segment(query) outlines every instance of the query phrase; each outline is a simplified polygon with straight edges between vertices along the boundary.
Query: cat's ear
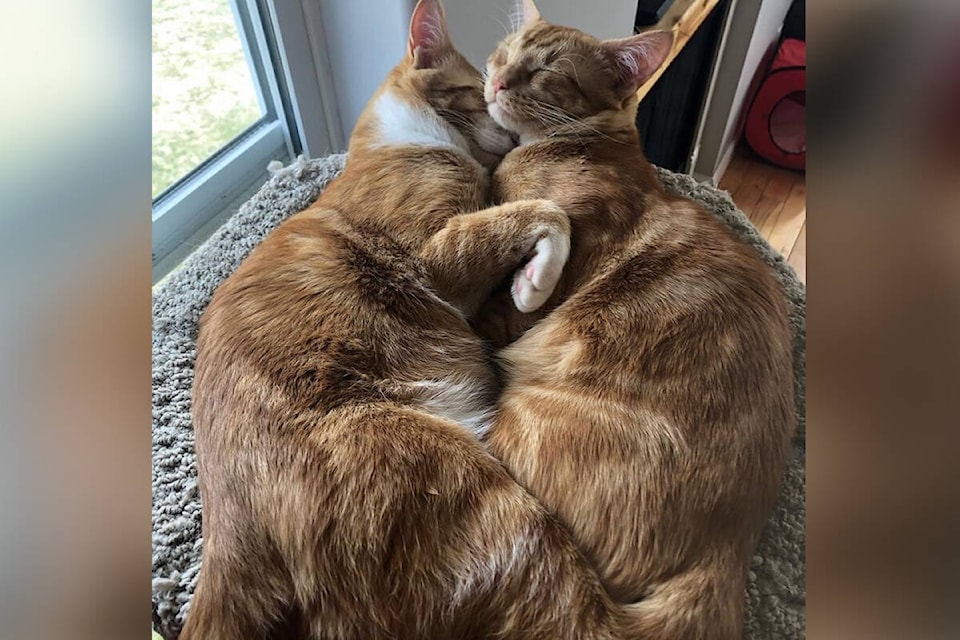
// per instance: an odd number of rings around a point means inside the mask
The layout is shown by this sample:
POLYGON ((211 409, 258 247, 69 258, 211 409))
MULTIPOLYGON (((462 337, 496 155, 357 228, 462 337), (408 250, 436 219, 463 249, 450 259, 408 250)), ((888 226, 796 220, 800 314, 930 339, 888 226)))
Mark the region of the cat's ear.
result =
POLYGON ((617 92, 623 99, 636 91, 664 62, 672 49, 674 38, 673 31, 647 31, 624 39, 603 41, 602 46, 617 75, 617 92))
POLYGON ((420 0, 415 8, 411 19, 408 42, 408 54, 413 60, 415 68, 421 69, 433 67, 437 61, 451 46, 443 8, 440 0, 420 0))
POLYGON ((541 20, 540 12, 535 5, 533 0, 516 0, 516 10, 514 14, 514 31, 519 30, 520 28, 529 26, 541 20))

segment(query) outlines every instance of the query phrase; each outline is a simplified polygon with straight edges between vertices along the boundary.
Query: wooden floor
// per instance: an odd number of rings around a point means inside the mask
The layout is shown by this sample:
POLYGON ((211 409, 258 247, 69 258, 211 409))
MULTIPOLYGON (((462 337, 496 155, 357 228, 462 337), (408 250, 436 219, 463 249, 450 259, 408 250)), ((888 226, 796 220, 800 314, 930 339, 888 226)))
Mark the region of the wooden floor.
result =
POLYGON ((777 168, 759 158, 748 149, 739 146, 718 186, 731 193, 735 203, 743 211, 772 246, 789 260, 801 281, 806 282, 806 222, 805 177, 804 173, 777 168))

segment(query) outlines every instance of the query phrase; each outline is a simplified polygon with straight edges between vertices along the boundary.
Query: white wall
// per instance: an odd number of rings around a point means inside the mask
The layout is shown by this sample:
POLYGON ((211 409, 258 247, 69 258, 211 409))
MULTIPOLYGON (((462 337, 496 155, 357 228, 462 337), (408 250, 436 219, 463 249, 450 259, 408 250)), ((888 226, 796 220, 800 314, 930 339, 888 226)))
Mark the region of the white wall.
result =
MULTIPOLYGON (((515 11, 517 0, 444 0, 451 37, 456 47, 478 68, 483 68, 487 58, 498 42, 506 34, 511 22, 511 16, 515 11)), ((637 5, 636 0, 536 0, 536 4, 543 18, 550 22, 574 27, 601 38, 617 38, 632 35, 637 5)))
POLYGON ((357 119, 370 97, 389 72, 405 55, 409 20, 415 0, 309 0, 318 3, 322 17, 324 38, 344 140, 348 140, 357 119))
MULTIPOLYGON (((392 67, 400 61, 405 52, 409 21, 416 0, 301 0, 319 7, 324 42, 318 45, 326 51, 344 141, 348 139, 359 115, 372 94, 392 67)), ((517 0, 444 0, 451 37, 455 45, 479 68, 483 68, 487 57, 505 33, 517 0)), ((549 21, 576 27, 602 38, 622 37, 631 34, 636 10, 636 0, 536 0, 542 16, 549 21)))
POLYGON ((718 181, 727 165, 740 133, 741 121, 747 106, 748 93, 765 56, 778 39, 783 22, 792 0, 737 0, 730 18, 729 29, 716 76, 714 91, 709 102, 698 157, 692 171, 697 178, 718 181))

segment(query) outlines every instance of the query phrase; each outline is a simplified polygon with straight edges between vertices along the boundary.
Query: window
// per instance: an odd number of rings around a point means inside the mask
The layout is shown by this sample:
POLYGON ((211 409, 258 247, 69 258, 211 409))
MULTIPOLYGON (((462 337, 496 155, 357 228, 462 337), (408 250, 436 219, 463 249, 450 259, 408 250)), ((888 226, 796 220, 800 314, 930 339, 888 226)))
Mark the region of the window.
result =
POLYGON ((340 138, 330 135, 330 114, 323 114, 331 100, 323 88, 327 72, 317 52, 320 30, 305 27, 304 3, 280 0, 153 0, 153 134, 152 209, 154 282, 158 280, 199 243, 268 177, 266 167, 271 160, 290 161, 298 152, 325 154, 338 147, 340 138), (304 118, 302 110, 309 109, 315 117, 304 118))
POLYGON ((153 152, 152 195, 155 199, 268 115, 262 88, 257 84, 239 33, 235 10, 227 0, 153 0, 153 152))

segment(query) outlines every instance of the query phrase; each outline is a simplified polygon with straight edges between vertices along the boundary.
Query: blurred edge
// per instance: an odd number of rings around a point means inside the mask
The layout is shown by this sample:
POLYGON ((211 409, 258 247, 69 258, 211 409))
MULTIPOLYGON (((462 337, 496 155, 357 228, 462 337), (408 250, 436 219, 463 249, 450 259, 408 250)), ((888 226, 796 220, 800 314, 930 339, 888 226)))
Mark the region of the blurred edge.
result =
POLYGON ((944 638, 957 636, 957 509, 960 486, 956 466, 960 357, 960 116, 960 2, 810 1, 807 12, 809 41, 808 270, 808 627, 812 638, 944 638))
POLYGON ((150 215, 150 3, 119 0, 48 0, 42 3, 4 2, 0 31, 0 80, 5 92, 0 104, 0 357, 0 412, 0 638, 132 638, 146 636, 150 623, 150 215))

